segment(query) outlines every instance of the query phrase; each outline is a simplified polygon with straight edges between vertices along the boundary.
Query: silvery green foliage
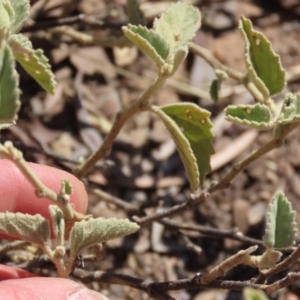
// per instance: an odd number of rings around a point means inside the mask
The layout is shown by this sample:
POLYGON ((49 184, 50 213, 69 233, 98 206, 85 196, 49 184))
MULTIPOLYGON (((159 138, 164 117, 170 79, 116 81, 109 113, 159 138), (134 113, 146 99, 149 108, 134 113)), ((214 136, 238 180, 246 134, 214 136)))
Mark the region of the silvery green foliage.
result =
POLYGON ((263 236, 263 240, 266 250, 260 258, 258 264, 258 268, 261 270, 274 268, 276 264, 280 259, 283 254, 279 251, 274 250, 279 249, 287 248, 291 246, 295 243, 296 233, 296 221, 295 223, 296 212, 292 210, 291 204, 285 196, 283 192, 279 190, 275 195, 269 205, 265 235, 263 236))
POLYGON ((0 130, 8 127, 14 124, 17 118, 17 113, 19 106, 19 93, 18 89, 19 79, 15 69, 15 60, 17 60, 30 75, 48 92, 53 94, 56 83, 47 58, 44 55, 42 50, 34 50, 31 43, 26 36, 17 33, 29 15, 30 5, 28 0, 0 0, 0 71, 1 76, 0 81, 0 130))
POLYGON ((253 82, 266 100, 270 96, 281 92, 284 88, 286 84, 285 77, 285 72, 281 64, 279 56, 273 51, 271 44, 263 34, 253 29, 251 21, 243 16, 240 21, 240 29, 245 41, 245 59, 249 77, 253 82))
POLYGON ((123 27, 123 31, 126 37, 129 39, 150 57, 151 57, 156 64, 161 75, 165 74, 172 75, 177 69, 188 53, 188 45, 190 41, 194 36, 196 32, 200 27, 200 23, 201 19, 199 10, 194 7, 180 2, 173 3, 161 17, 155 19, 153 29, 149 29, 144 26, 140 26, 130 25, 123 27))
POLYGON ((64 245, 65 235, 65 223, 63 213, 62 211, 58 206, 54 205, 50 205, 49 208, 50 213, 52 221, 52 227, 54 235, 57 241, 57 244, 60 246, 64 245))
POLYGON ((274 124, 271 112, 268 106, 264 104, 257 103, 253 105, 230 105, 225 109, 226 119, 231 122, 234 123, 258 129, 268 129, 272 128, 274 124))
POLYGON ((134 233, 139 230, 139 226, 135 223, 131 222, 127 219, 123 219, 109 218, 108 219, 102 218, 90 219, 75 223, 71 231, 69 240, 70 244, 70 256, 72 257, 76 256, 79 252, 85 248, 88 248, 94 245, 119 237, 125 236, 134 233))
POLYGON ((37 245, 43 248, 44 246, 48 245, 50 238, 50 234, 49 223, 45 218, 40 215, 35 215, 33 216, 28 214, 7 212, 5 213, 0 213, 0 233, 11 237, 17 239, 23 240, 37 245))
POLYGON ((269 205, 266 228, 265 234, 263 238, 264 243, 267 248, 278 249, 286 248, 291 246, 295 243, 296 231, 296 221, 295 223, 296 212, 292 209, 291 204, 285 196, 283 192, 279 190, 275 195, 269 205))

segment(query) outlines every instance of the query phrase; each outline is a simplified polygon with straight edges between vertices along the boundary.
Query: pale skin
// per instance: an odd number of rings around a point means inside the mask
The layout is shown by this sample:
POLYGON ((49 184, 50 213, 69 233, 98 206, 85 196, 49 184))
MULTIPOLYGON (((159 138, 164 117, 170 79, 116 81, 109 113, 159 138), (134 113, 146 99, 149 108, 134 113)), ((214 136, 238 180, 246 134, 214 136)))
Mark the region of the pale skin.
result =
MULTIPOLYGON (((36 299, 51 300, 55 299, 58 300, 108 300, 105 296, 88 289, 84 286, 69 279, 53 278, 42 278, 28 272, 8 266, 0 265, 0 290, 1 298, 15 300, 19 299, 26 300, 36 299)), ((0 166, 1 173, 0 180, 0 212, 19 212, 33 214, 41 214, 49 220, 48 206, 51 202, 47 200, 36 197, 32 186, 21 173, 13 163, 5 159, 0 159, 0 166)), ((73 187, 74 191, 71 197, 71 202, 74 203, 77 211, 82 213, 86 213, 87 207, 87 195, 84 187, 82 183, 72 175, 63 171, 45 166, 34 164, 29 164, 41 180, 50 188, 57 192, 59 191, 61 179, 66 178, 70 181, 73 187)), ((6 237, 0 234, 1 239, 6 237)))

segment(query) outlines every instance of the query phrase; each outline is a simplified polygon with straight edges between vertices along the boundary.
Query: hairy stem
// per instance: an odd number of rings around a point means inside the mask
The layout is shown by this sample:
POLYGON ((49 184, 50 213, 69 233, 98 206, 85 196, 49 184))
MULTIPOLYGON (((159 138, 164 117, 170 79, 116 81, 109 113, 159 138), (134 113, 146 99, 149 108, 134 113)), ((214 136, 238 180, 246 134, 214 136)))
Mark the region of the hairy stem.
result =
POLYGON ((66 220, 72 220, 74 216, 74 211, 70 203, 62 201, 60 194, 55 193, 52 189, 48 188, 38 177, 29 166, 27 162, 24 160, 22 152, 13 147, 12 142, 6 142, 5 145, 0 144, 0 155, 12 161, 18 168, 26 178, 33 186, 36 190, 36 194, 40 197, 44 197, 50 200, 60 208, 63 212, 64 216, 66 220))

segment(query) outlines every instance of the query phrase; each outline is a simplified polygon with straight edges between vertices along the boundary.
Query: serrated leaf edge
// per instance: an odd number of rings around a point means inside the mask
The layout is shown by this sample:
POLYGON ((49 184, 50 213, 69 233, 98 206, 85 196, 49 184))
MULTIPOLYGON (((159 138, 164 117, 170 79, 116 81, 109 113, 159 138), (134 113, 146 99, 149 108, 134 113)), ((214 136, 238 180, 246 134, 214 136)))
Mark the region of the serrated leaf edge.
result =
POLYGON ((131 41, 144 52, 152 58, 156 64, 159 70, 160 69, 165 65, 165 62, 162 57, 158 54, 156 50, 148 41, 138 34, 134 33, 130 28, 130 27, 141 28, 145 28, 149 31, 153 33, 157 38, 163 40, 161 41, 165 42, 163 38, 159 35, 152 29, 149 29, 143 26, 139 25, 138 26, 129 24, 128 26, 124 26, 123 25, 122 30, 125 36, 131 41), (146 50, 134 41, 132 37, 134 37, 141 41, 142 41, 147 44, 147 45, 154 55, 153 54, 152 56, 150 52, 146 52, 146 50))
POLYGON ((268 248, 280 249, 282 248, 273 247, 269 245, 268 246, 266 240, 265 242, 265 237, 269 234, 271 229, 270 227, 271 211, 274 204, 275 196, 276 198, 278 194, 278 198, 281 195, 287 204, 290 210, 290 211, 293 215, 294 220, 293 225, 294 237, 294 241, 297 233, 297 229, 296 231, 297 224, 295 220, 296 216, 296 211, 292 209, 291 202, 289 201, 288 200, 283 192, 284 191, 278 191, 273 197, 270 203, 269 202, 269 206, 267 214, 267 219, 265 233, 263 237, 263 241, 265 246, 268 248))
POLYGON ((263 104, 257 103, 258 104, 250 105, 230 105, 226 107, 225 112, 225 118, 227 121, 241 125, 247 126, 253 128, 264 130, 267 130, 273 128, 274 124, 274 122, 273 121, 268 123, 269 122, 259 122, 261 123, 254 121, 242 120, 237 117, 232 117, 232 116, 227 114, 227 110, 231 108, 235 108, 239 107, 245 109, 250 108, 250 109, 254 106, 264 106, 268 108, 267 106, 263 104))
MULTIPOLYGON (((190 144, 188 140, 184 135, 178 126, 176 122, 161 109, 170 105, 168 105, 162 107, 152 106, 151 110, 159 116, 165 125, 171 136, 178 150, 178 152, 184 165, 185 169, 191 188, 192 192, 196 192, 198 190, 200 183, 200 174, 198 169, 196 157, 194 156, 193 151, 190 144), (180 137, 186 148, 188 149, 192 159, 189 157, 185 156, 179 141, 174 138, 175 137, 169 128, 176 130, 173 128, 179 128, 176 132, 180 137), (172 124, 171 126, 167 123, 165 119, 172 124), (192 175, 191 177, 189 171, 192 171, 192 175), (186 164, 188 160, 189 164, 186 164), (163 117, 160 116, 163 114, 163 117), (189 167, 192 166, 192 168, 189 167)), ((176 103, 179 105, 181 103, 176 103)), ((177 104, 170 104, 175 105, 177 104)))
MULTIPOLYGON (((285 72, 282 66, 281 59, 280 61, 280 56, 274 52, 271 42, 264 36, 261 32, 254 30, 252 23, 249 19, 242 16, 240 21, 239 22, 239 28, 243 38, 245 42, 245 59, 248 71, 248 75, 252 80, 263 95, 265 99, 269 97, 270 93, 268 89, 262 80, 260 79, 252 65, 251 61, 250 52, 250 43, 248 40, 247 35, 244 31, 243 26, 243 20, 249 23, 250 24, 251 32, 255 32, 256 35, 262 36, 265 40, 269 48, 273 54, 277 63, 279 64, 280 70, 283 74, 283 75, 285 79, 285 72)), ((278 93, 280 92, 278 92, 270 94, 273 95, 278 93)))
MULTIPOLYGON (((73 256, 77 250, 77 252, 79 252, 86 248, 88 248, 94 245, 105 242, 109 240, 121 237, 132 234, 139 230, 140 226, 136 223, 131 221, 128 219, 106 218, 98 217, 100 218, 92 218, 87 220, 83 220, 75 223, 70 232, 69 239, 70 245, 71 243, 71 256, 73 256), (119 233, 119 234, 112 237, 108 237, 100 239, 86 246, 82 246, 78 249, 73 247, 75 241, 72 241, 73 235, 74 234, 75 234, 78 227, 86 224, 91 226, 92 225, 98 225, 95 223, 103 220, 106 224, 105 223, 106 227, 108 223, 112 223, 115 222, 120 223, 115 226, 125 227, 123 226, 131 226, 131 230, 127 230, 127 232, 119 233), (91 224, 94 223, 96 224, 91 224)), ((81 228, 79 227, 79 229, 83 229, 81 228)))

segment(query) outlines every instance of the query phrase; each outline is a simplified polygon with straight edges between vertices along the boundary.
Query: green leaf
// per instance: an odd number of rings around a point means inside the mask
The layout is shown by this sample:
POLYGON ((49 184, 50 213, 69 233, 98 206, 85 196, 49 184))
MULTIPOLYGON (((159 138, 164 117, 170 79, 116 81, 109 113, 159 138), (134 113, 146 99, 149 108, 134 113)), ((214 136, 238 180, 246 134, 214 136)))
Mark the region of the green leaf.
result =
POLYGON ((143 26, 135 26, 130 24, 127 26, 121 27, 126 37, 153 59, 159 70, 165 63, 165 61, 169 53, 169 45, 165 42, 163 38, 162 38, 152 30, 150 30, 143 26))
POLYGON ((72 229, 70 233, 70 249, 71 251, 70 256, 72 257, 76 256, 79 252, 85 248, 88 248, 99 243, 105 242, 112 239, 132 234, 139 230, 140 227, 135 223, 131 222, 127 219, 120 220, 115 218, 107 218, 109 219, 101 218, 92 219, 76 222, 72 229))
POLYGON ((268 299, 264 292, 260 290, 254 289, 250 287, 246 287, 243 292, 244 294, 244 299, 247 300, 268 300, 268 299))
POLYGON ((272 50, 271 44, 263 34, 257 31, 253 30, 252 25, 250 20, 242 17, 240 23, 240 29, 245 40, 245 57, 249 75, 252 80, 265 97, 279 93, 283 90, 286 84, 285 79, 285 72, 281 64, 279 56, 272 50))
POLYGON ((219 100, 219 93, 221 86, 222 82, 228 78, 228 74, 224 71, 220 69, 216 69, 215 72, 217 79, 213 80, 210 86, 210 95, 212 99, 216 102, 219 100))
POLYGON ((127 0, 127 6, 128 22, 133 25, 144 25, 145 23, 145 21, 143 13, 140 9, 137 0, 127 0))
POLYGON ((292 95, 294 94, 288 93, 285 98, 285 100, 283 104, 281 112, 277 120, 279 124, 286 124, 294 122, 300 122, 300 94, 292 95))
POLYGON ((34 216, 26 214, 20 213, 15 213, 8 212, 4 213, 0 213, 0 232, 13 238, 16 239, 22 240, 38 245, 42 247, 49 243, 50 237, 49 223, 45 218, 40 215, 36 215, 34 216))
POLYGON ((29 15, 30 11, 30 5, 29 0, 10 0, 10 2, 12 6, 14 11, 14 16, 15 14, 13 21, 10 26, 10 34, 13 34, 20 30, 20 29, 25 21, 26 21, 29 15))
POLYGON ((205 176, 205 174, 211 170, 210 163, 210 156, 215 152, 212 145, 213 135, 211 131, 212 125, 209 118, 210 116, 210 112, 192 103, 179 103, 155 108, 154 106, 154 111, 160 116, 170 133, 176 145, 185 168, 193 193, 199 188, 199 179, 202 186, 205 176))
POLYGON ((57 239, 58 245, 59 246, 63 246, 64 244, 65 227, 65 223, 63 213, 61 209, 58 206, 54 205, 50 205, 49 207, 49 211, 51 216, 53 232, 56 239, 57 239))
POLYGON ((216 80, 213 80, 210 86, 210 95, 212 99, 213 99, 215 103, 216 102, 219 100, 219 96, 220 84, 218 79, 214 79, 216 80))
POLYGON ((17 114, 20 104, 19 98, 18 81, 19 83, 18 75, 15 70, 15 62, 11 50, 7 47, 3 47, 0 51, 0 130, 8 127, 15 124, 17 118, 17 114))
POLYGON ((265 104, 258 104, 252 105, 239 105, 235 106, 231 105, 225 109, 226 119, 227 120, 234 123, 247 126, 254 128, 261 129, 268 129, 272 128, 273 124, 272 117, 270 110, 265 104))
POLYGON ((277 248, 277 249, 289 247, 293 245, 295 241, 296 231, 296 225, 295 220, 296 212, 292 210, 291 204, 290 203, 282 191, 277 192, 269 206, 268 216, 267 221, 265 234, 263 238, 264 243, 267 248, 277 248))
POLYGON ((200 13, 198 9, 190 5, 180 2, 172 3, 165 13, 163 13, 160 18, 156 18, 154 22, 154 31, 159 35, 169 44, 170 48, 170 56, 168 60, 169 64, 173 64, 173 59, 176 52, 181 48, 187 48, 189 43, 193 38, 196 33, 200 27, 201 23, 201 17, 200 13))
POLYGON ((14 34, 8 38, 8 42, 13 51, 14 55, 16 59, 22 66, 39 84, 43 88, 49 93, 54 94, 55 88, 56 83, 54 75, 51 70, 51 66, 49 65, 48 60, 44 55, 42 49, 34 50, 31 43, 27 37, 21 34, 14 34))
POLYGON ((73 188, 69 180, 65 179, 62 179, 61 188, 60 193, 59 194, 63 196, 64 195, 71 195, 73 191, 73 188))
POLYGON ((5 35, 9 34, 9 31, 12 23, 15 17, 14 10, 9 0, 3 0, 1 1, 0 2, 0 28, 2 32, 2 37, 3 39, 5 35))

